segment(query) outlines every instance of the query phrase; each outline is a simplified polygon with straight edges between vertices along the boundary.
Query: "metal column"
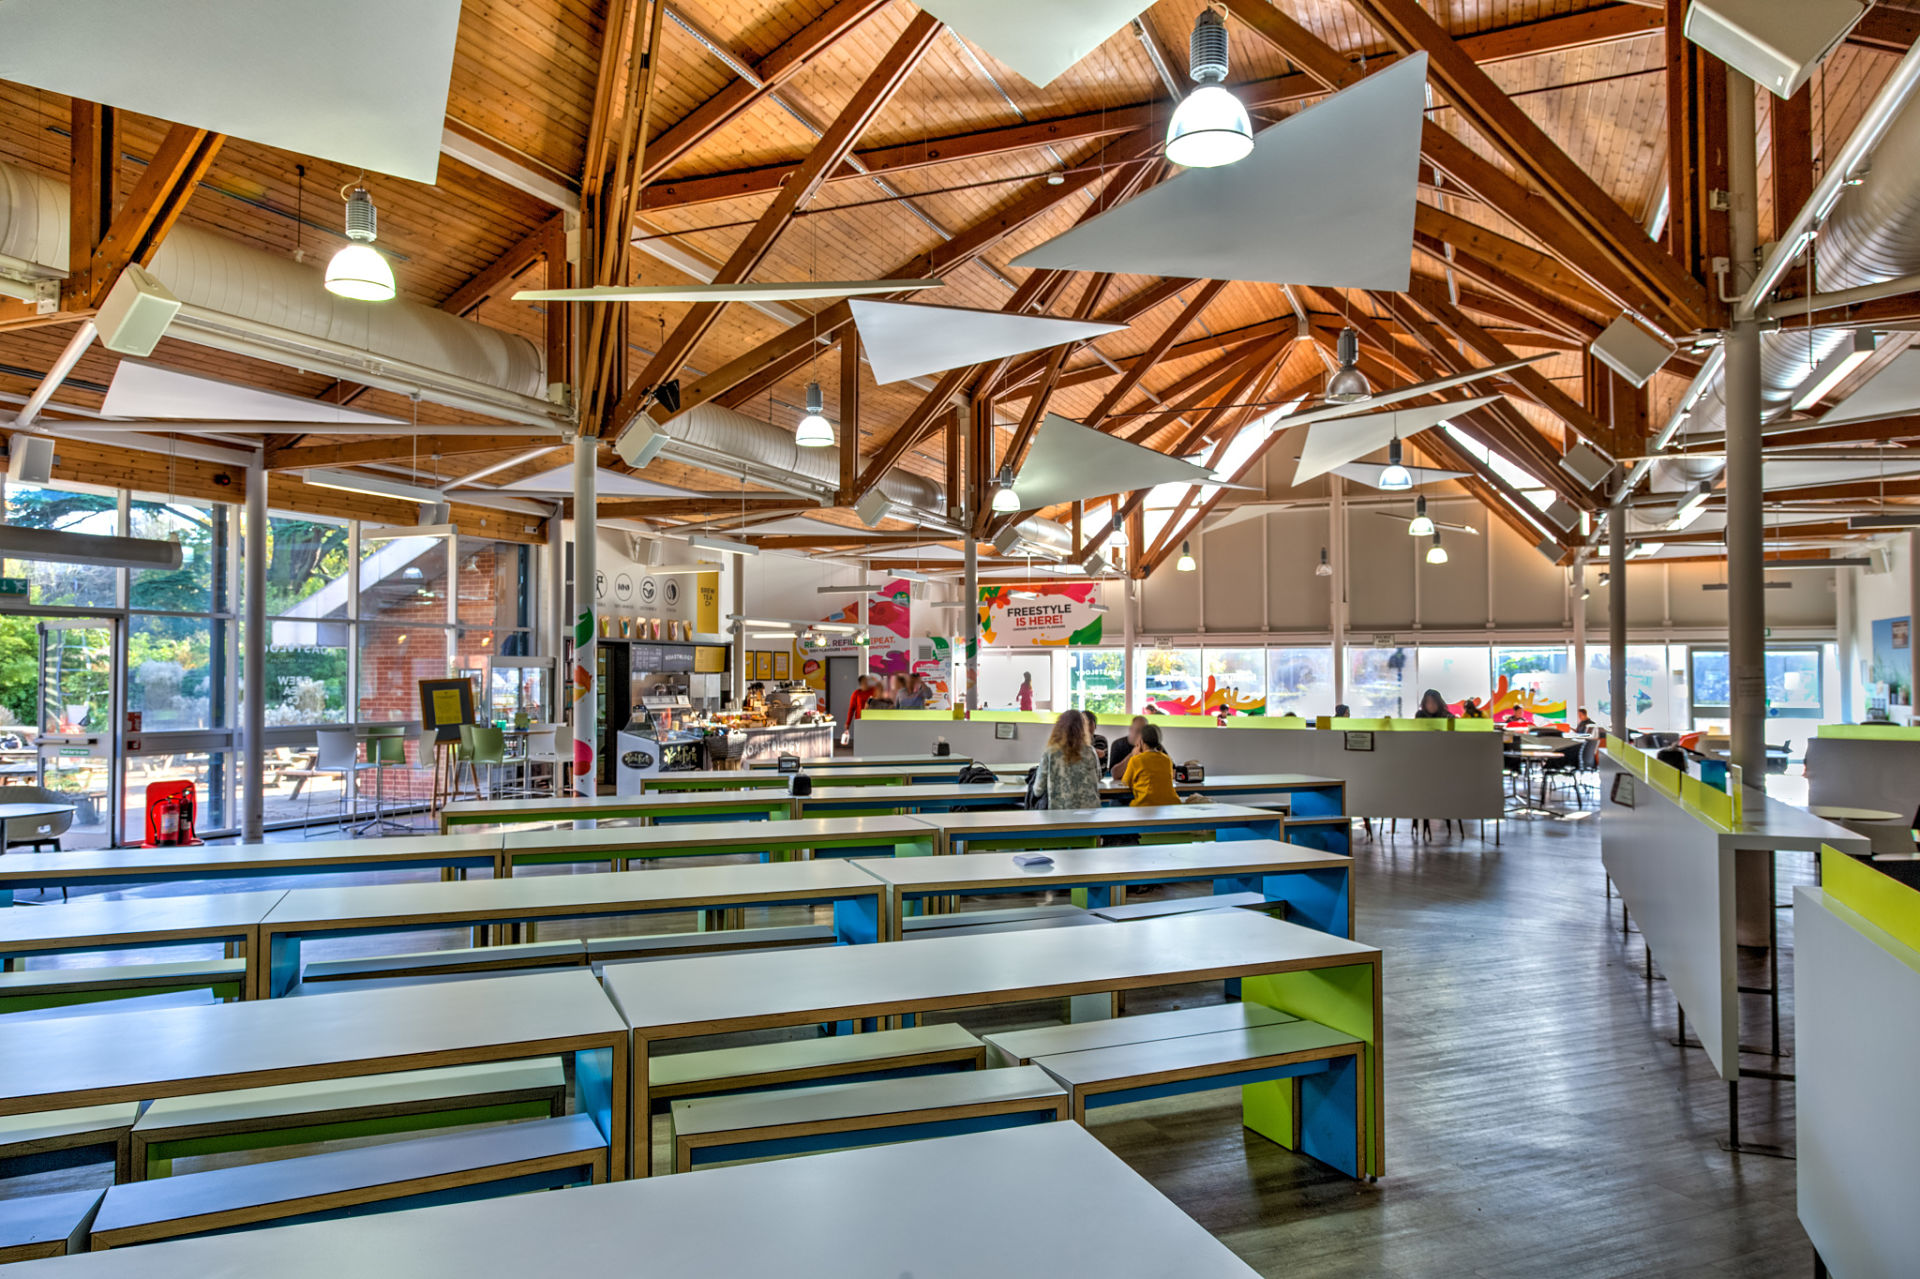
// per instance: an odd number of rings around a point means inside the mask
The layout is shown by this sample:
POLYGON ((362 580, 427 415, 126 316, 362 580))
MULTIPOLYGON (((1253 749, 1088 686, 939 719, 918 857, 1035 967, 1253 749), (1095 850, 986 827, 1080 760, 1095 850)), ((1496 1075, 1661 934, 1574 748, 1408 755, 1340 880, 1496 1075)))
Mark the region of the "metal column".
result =
POLYGON ((264 465, 250 467, 247 473, 243 606, 244 625, 243 642, 243 769, 242 838, 255 842, 262 838, 264 822, 265 722, 266 577, 268 546, 267 485, 269 475, 264 465))
POLYGON ((1607 512, 1609 555, 1609 737, 1624 742, 1630 740, 1626 687, 1627 646, 1626 533, 1626 512, 1623 469, 1616 467, 1613 479, 1614 504, 1607 512))
MULTIPOLYGON (((1735 309, 1726 343, 1725 371, 1728 588, 1732 760, 1755 785, 1763 784, 1765 763, 1765 696, 1763 518, 1760 333, 1758 318, 1735 309)), ((1727 89, 1731 247, 1733 292, 1742 294, 1753 281, 1757 260, 1757 167, 1754 86, 1748 78, 1729 69, 1727 89)))
POLYGON ((574 581, 575 585, 574 662, 572 689, 574 716, 574 781, 576 793, 589 796, 597 794, 598 780, 597 666, 595 605, 597 582, 596 546, 597 536, 597 439, 583 435, 574 440, 574 581))
MULTIPOLYGON (((969 714, 978 708, 978 650, 979 638, 977 556, 977 540, 969 533, 964 539, 963 614, 965 619, 964 642, 965 706, 969 714)), ((970 520, 962 521, 970 526, 970 520)))
POLYGON ((561 759, 571 758, 571 731, 565 720, 562 690, 566 687, 570 675, 567 652, 568 622, 566 600, 566 548, 563 512, 557 505, 549 519, 546 552, 547 600, 543 631, 544 654, 552 659, 556 686, 549 699, 549 719, 557 725, 555 748, 561 759))

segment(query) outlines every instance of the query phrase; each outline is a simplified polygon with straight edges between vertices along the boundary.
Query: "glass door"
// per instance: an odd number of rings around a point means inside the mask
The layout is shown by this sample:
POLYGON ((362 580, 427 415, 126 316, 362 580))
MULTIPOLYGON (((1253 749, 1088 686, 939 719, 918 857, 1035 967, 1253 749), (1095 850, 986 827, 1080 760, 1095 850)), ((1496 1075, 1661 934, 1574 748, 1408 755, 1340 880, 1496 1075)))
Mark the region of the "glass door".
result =
POLYGON ((111 618, 48 619, 40 623, 40 702, 37 740, 41 784, 72 800, 76 808, 74 824, 62 844, 69 848, 101 847, 112 843, 112 821, 120 786, 119 720, 122 696, 115 673, 125 668, 120 624, 111 618))

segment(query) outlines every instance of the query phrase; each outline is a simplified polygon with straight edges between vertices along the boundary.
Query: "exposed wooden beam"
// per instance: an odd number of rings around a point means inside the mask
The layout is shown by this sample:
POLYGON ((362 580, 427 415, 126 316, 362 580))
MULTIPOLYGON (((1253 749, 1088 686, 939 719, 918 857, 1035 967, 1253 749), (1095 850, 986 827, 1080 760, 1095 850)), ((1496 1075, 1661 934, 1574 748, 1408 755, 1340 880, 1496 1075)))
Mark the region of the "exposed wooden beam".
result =
POLYGON ((93 254, 90 266, 91 306, 98 306, 128 264, 148 265, 225 142, 223 134, 173 124, 134 185, 125 204, 114 215, 93 254))
MULTIPOLYGON (((1730 224, 1727 210, 1716 207, 1715 193, 1728 190, 1727 103, 1727 69, 1725 64, 1685 38, 1683 28, 1685 5, 1672 3, 1665 12, 1667 170, 1669 211, 1666 234, 1667 250, 1683 271, 1702 279, 1710 277, 1714 260, 1730 254, 1730 224)), ((1714 297, 1707 303, 1716 323, 1724 317, 1725 306, 1714 297)))
POLYGON ((1491 78, 1415 0, 1350 0, 1402 53, 1427 52, 1430 77, 1464 119, 1546 195, 1549 201, 1585 235, 1594 249, 1651 295, 1663 320, 1676 332, 1707 326, 1714 319, 1704 286, 1649 240, 1643 228, 1494 83, 1491 78))
POLYGON ((1565 308, 1577 310, 1591 319, 1606 316, 1609 320, 1616 310, 1574 271, 1549 254, 1483 228, 1421 201, 1416 206, 1415 233, 1462 252, 1547 296, 1565 308))
MULTIPOLYGON (((505 292, 521 274, 547 258, 554 247, 554 234, 564 235, 564 214, 555 214, 493 262, 471 277, 439 304, 439 309, 460 317, 469 316, 483 304, 505 292)), ((549 308, 562 309, 565 303, 546 303, 549 308)))
MULTIPOLYGON (((920 61, 943 25, 929 13, 918 12, 822 135, 812 153, 775 196, 714 277, 717 283, 743 282, 764 259, 797 211, 809 202, 827 176, 848 155, 862 133, 920 61)), ((698 303, 688 308, 634 385, 621 398, 610 417, 610 424, 617 429, 634 415, 651 389, 675 377, 698 343, 718 319, 724 303, 698 303)), ((662 409, 656 417, 671 416, 662 409)))
POLYGON ((1875 4, 1849 33, 1848 42, 1860 47, 1896 55, 1904 55, 1920 36, 1920 13, 1893 8, 1885 4, 1875 4))
POLYGON ((523 433, 480 436, 423 434, 419 436, 391 435, 374 439, 267 449, 264 462, 268 470, 287 470, 310 467, 333 467, 428 458, 436 454, 445 456, 527 449, 548 442, 558 442, 558 437, 523 433))
POLYGON ((94 256, 113 218, 120 150, 118 116, 115 109, 76 98, 71 101, 69 186, 70 204, 68 275, 62 286, 62 311, 89 311, 96 293, 93 271, 94 256))
POLYGON ((1095 407, 1082 421, 1082 425, 1097 428, 1139 384, 1147 372, 1160 363, 1189 327, 1198 322, 1224 289, 1228 281, 1210 280, 1204 283, 1178 315, 1173 318, 1143 353, 1133 361, 1095 407))
POLYGON ((1783 100, 1771 94, 1767 95, 1769 110, 1768 137, 1773 233, 1773 239, 1779 239, 1796 213, 1811 199, 1815 183, 1813 148, 1812 86, 1809 82, 1789 99, 1783 100))

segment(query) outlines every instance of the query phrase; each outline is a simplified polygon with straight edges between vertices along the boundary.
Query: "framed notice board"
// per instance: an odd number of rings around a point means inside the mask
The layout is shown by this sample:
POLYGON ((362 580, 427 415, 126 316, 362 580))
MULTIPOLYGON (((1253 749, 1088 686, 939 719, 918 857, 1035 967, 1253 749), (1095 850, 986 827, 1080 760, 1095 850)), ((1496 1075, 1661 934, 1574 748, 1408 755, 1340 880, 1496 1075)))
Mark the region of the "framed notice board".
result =
POLYGON ((437 740, 458 740, 458 727, 475 723, 475 701, 472 682, 467 677, 419 681, 420 699, 424 730, 434 734, 437 740))
POLYGON ((789 676, 789 669, 790 653, 782 651, 775 651, 772 655, 773 664, 772 673, 772 678, 776 680, 786 680, 789 676))
POLYGON ((755 659, 755 678, 763 681, 773 678, 773 652, 764 650, 757 653, 755 659))

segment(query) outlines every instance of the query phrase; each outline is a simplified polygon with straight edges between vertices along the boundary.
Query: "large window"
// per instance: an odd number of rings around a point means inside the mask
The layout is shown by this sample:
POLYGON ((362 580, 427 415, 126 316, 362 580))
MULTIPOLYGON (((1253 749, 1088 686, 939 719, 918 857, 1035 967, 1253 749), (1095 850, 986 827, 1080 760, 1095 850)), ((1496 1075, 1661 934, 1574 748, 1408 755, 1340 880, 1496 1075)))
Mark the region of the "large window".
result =
POLYGON ((1265 650, 1258 648, 1206 648, 1203 668, 1206 681, 1213 689, 1204 709, 1210 714, 1224 705, 1232 714, 1264 713, 1267 682, 1265 650))
MULTIPOLYGON (((55 487, 9 483, 5 485, 5 518, 9 525, 101 535, 119 534, 118 498, 110 494, 55 487)), ((28 602, 35 605, 77 608, 118 606, 117 570, 96 566, 8 559, 0 562, 0 576, 28 581, 28 602)))
POLYGON ((1335 703, 1334 677, 1331 646, 1269 649, 1267 655, 1268 681, 1268 714, 1274 716, 1293 714, 1309 719, 1331 714, 1335 703))
MULTIPOLYGON (((1811 729, 1807 722, 1824 718, 1822 651, 1818 646, 1768 648, 1765 655, 1767 742, 1779 744, 1810 735, 1811 729)), ((1688 665, 1694 729, 1702 731, 1725 732, 1731 721, 1732 682, 1728 650, 1702 647, 1690 650, 1688 665)))
POLYGON ((1100 715, 1123 715, 1125 710, 1124 653, 1120 648, 1070 648, 1065 651, 1070 706, 1100 715))
POLYGON ((1136 710, 1146 714, 1200 714, 1204 687, 1202 655, 1199 649, 1154 649, 1140 650, 1136 656, 1136 710))
POLYGON ((1516 707, 1538 718, 1556 722, 1578 710, 1572 704, 1575 697, 1574 679, 1567 647, 1563 645, 1525 647, 1498 647, 1493 650, 1493 664, 1497 690, 1504 686, 1497 709, 1516 707))
POLYGON ((1347 700, 1354 718, 1401 717, 1404 708, 1418 693, 1408 694, 1405 689, 1407 670, 1414 651, 1404 648, 1354 648, 1347 649, 1348 665, 1347 700))
POLYGON ((1429 688, 1436 689, 1451 707, 1463 707, 1469 698, 1477 698, 1483 707, 1487 705, 1493 685, 1490 669, 1490 650, 1485 646, 1423 646, 1417 650, 1418 688, 1415 697, 1429 688))

